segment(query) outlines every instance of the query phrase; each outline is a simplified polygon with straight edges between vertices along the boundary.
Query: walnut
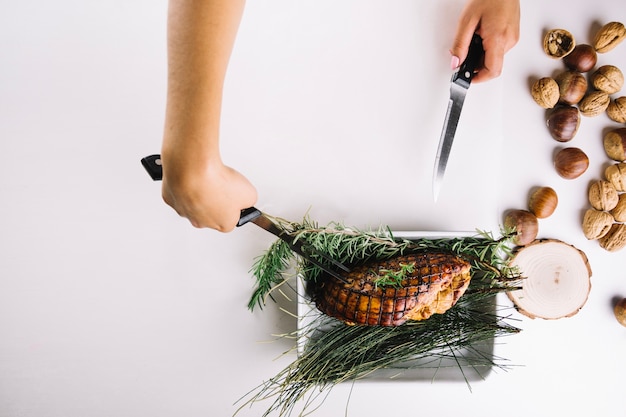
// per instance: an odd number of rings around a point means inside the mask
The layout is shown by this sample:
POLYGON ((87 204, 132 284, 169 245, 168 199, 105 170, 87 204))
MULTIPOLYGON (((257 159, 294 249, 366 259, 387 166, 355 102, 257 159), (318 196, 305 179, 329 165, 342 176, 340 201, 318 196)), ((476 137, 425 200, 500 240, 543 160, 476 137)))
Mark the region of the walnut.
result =
MULTIPOLYGON (((556 59, 562 58, 572 52, 576 45, 575 38, 569 31, 562 29, 554 29, 547 32, 544 37, 543 46, 545 53, 549 56, 556 59)), ((596 46, 593 47, 597 50, 596 46)))
POLYGON ((606 153, 608 157, 614 160, 619 162, 626 161, 626 128, 619 128, 608 131, 604 136, 603 141, 603 145, 606 153))
POLYGON ((590 185, 588 192, 589 201, 593 208, 603 211, 610 211, 617 205, 618 199, 618 195, 617 191, 611 182, 603 180, 597 180, 590 185))
POLYGON ((603 65, 594 72, 591 77, 591 83, 596 89, 611 94, 617 93, 623 87, 624 81, 624 76, 622 72, 618 67, 611 65, 603 65))
POLYGON ((579 109, 582 115, 589 117, 593 117, 598 115, 604 112, 607 108, 610 102, 610 97, 606 92, 600 91, 594 91, 587 94, 579 103, 579 109))
POLYGON ((619 195, 619 200, 615 208, 610 211, 610 214, 614 217, 615 221, 620 222, 626 222, 626 193, 619 195))
POLYGON ((560 96, 559 87, 556 81, 550 77, 544 77, 534 82, 531 89, 531 94, 536 103, 545 109, 552 108, 557 104, 560 96))
POLYGON ((626 29, 622 23, 618 22, 609 22, 600 29, 596 35, 593 45, 597 52, 602 53, 608 52, 618 45, 626 36, 626 29))
POLYGON ((588 240, 595 240, 600 238, 607 234, 614 222, 612 215, 606 212, 593 209, 588 209, 584 215, 582 225, 583 233, 588 240))
POLYGON ((605 178, 610 182, 611 182, 617 191, 622 192, 626 191, 626 163, 618 163, 608 166, 605 170, 605 178))
POLYGON ((611 227, 608 233, 599 239, 600 246, 608 251, 613 252, 623 249, 626 245, 626 224, 622 223, 614 223, 611 227))
POLYGON ((622 96, 615 99, 610 102, 606 110, 608 117, 612 120, 619 123, 626 123, 626 96, 622 96))

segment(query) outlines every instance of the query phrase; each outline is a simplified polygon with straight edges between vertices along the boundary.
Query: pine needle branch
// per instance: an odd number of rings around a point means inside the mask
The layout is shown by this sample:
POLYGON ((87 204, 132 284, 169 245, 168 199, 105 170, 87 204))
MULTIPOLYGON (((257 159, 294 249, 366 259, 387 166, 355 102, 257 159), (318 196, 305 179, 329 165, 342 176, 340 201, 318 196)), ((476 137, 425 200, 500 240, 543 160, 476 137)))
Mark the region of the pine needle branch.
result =
MULTIPOLYGON (((511 251, 512 231, 501 230, 502 237, 495 239, 490 233, 480 232, 475 236, 446 239, 399 239, 387 228, 370 231, 351 230, 337 223, 322 228, 306 217, 301 224, 274 219, 281 227, 317 250, 344 264, 354 265, 373 260, 382 260, 412 252, 435 250, 451 251, 469 261, 472 267, 472 279, 466 292, 452 308, 445 313, 431 316, 428 320, 409 322, 397 327, 351 326, 321 314, 305 329, 299 329, 298 343, 304 343, 304 351, 294 362, 244 397, 242 407, 264 400, 272 401, 263 416, 277 412, 281 416, 289 416, 299 403, 302 407, 301 416, 319 407, 332 387, 344 381, 356 381, 380 370, 396 370, 399 374, 417 367, 437 367, 447 360, 457 364, 467 382, 464 369, 471 368, 480 374, 481 370, 503 366, 490 356, 478 351, 474 346, 497 337, 516 333, 520 331, 495 312, 492 299, 495 293, 513 289, 520 278, 518 271, 507 266, 506 260, 511 251)), ((321 273, 320 268, 296 257, 282 241, 277 241, 256 261, 252 270, 258 283, 249 304, 249 308, 262 307, 273 288, 284 282, 286 272, 296 260, 296 271, 305 281, 314 283, 321 273)), ((399 272, 393 272, 387 279, 392 280, 399 272)))

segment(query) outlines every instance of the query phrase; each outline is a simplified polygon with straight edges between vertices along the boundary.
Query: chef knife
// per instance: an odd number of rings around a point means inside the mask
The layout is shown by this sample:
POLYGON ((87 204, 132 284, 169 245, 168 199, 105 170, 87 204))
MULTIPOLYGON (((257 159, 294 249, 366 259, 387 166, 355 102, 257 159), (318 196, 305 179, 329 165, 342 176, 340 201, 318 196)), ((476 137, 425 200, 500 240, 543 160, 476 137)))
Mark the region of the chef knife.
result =
POLYGON ((474 34, 468 52, 467 58, 454 74, 451 79, 450 92, 450 97, 438 148, 435 161, 433 180, 433 194, 435 203, 438 197, 453 143, 459 119, 466 94, 476 70, 481 64, 484 53, 481 36, 474 34))
MULTIPOLYGON (((239 227, 249 222, 251 222, 273 234, 288 244, 291 250, 298 254, 308 261, 319 267, 325 272, 345 283, 348 283, 344 277, 334 270, 318 261, 315 256, 322 258, 346 272, 350 272, 350 269, 341 263, 305 244, 302 240, 290 234, 281 228, 268 216, 253 206, 241 211, 240 218, 236 226, 239 227)), ((141 159, 142 164, 152 179, 156 181, 162 180, 163 174, 160 155, 156 154, 141 159)))

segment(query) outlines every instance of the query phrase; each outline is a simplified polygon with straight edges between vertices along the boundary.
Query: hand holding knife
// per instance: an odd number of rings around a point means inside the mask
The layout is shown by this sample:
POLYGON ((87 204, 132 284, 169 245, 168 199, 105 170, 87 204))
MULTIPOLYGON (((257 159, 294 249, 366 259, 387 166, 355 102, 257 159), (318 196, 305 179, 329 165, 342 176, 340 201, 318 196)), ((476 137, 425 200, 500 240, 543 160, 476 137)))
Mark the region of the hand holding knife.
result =
POLYGON ((453 75, 451 81, 449 102, 443 128, 435 161, 433 180, 433 194, 435 203, 438 197, 454 138, 459 119, 466 94, 476 70, 481 64, 484 53, 481 36, 474 34, 471 42, 466 60, 461 65, 453 75))
MULTIPOLYGON (((251 222, 273 234, 288 244, 291 250, 298 254, 308 261, 317 266, 327 273, 345 283, 347 283, 346 279, 336 271, 318 261, 315 257, 319 257, 324 259, 333 265, 345 272, 350 272, 350 269, 341 263, 305 244, 302 240, 295 237, 279 227, 270 217, 254 207, 250 207, 241 211, 240 218, 236 226, 239 227, 249 222, 251 222)), ((156 154, 141 159, 142 164, 152 179, 156 181, 162 180, 163 174, 160 155, 156 154)))

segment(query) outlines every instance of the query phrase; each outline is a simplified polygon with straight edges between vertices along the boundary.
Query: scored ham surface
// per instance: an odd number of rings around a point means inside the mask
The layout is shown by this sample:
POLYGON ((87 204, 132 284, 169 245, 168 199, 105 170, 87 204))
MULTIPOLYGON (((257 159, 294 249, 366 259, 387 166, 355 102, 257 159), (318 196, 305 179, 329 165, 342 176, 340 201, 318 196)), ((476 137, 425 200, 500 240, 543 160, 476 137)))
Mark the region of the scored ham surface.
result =
POLYGON ((471 266, 467 261, 453 254, 444 252, 426 252, 404 255, 356 267, 345 275, 347 284, 329 275, 321 282, 313 298, 318 309, 324 313, 352 325, 365 325, 398 326, 409 320, 424 320, 436 313, 441 314, 451 308, 463 294, 469 285, 471 277, 470 272, 471 266), (396 273, 405 270, 398 285, 381 285, 376 281, 391 271, 396 273))

